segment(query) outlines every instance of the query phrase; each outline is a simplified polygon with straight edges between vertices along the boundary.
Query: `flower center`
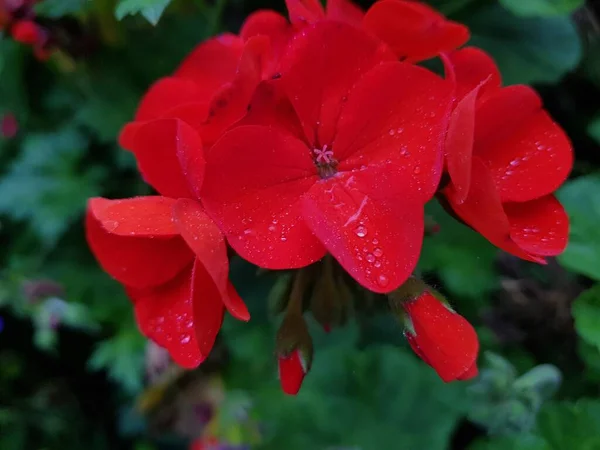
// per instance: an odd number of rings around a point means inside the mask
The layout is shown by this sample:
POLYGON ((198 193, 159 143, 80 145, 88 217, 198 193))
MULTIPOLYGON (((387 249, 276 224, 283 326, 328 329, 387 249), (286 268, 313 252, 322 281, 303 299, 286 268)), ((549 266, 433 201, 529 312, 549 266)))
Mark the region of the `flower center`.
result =
POLYGON ((323 179, 329 178, 337 173, 336 167, 338 163, 333 156, 333 150, 329 149, 327 145, 324 145, 322 149, 313 148, 313 157, 319 176, 323 179))

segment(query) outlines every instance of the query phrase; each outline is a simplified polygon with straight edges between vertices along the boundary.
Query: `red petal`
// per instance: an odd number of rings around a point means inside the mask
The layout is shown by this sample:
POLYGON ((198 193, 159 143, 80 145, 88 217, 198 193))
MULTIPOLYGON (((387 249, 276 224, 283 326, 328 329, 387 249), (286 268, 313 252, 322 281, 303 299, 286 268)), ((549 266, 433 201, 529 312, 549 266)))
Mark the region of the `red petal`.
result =
POLYGON ((184 78, 193 81, 204 94, 205 98, 210 99, 220 87, 227 83, 231 82, 236 73, 239 61, 243 51, 243 40, 233 34, 227 33, 227 34, 210 39, 199 44, 186 58, 175 73, 176 78, 184 78))
POLYGON ((478 337, 473 327, 461 316, 451 311, 430 293, 425 291, 417 300, 404 303, 403 305, 412 322, 415 333, 412 337, 413 341, 408 341, 419 350, 415 353, 425 355, 424 361, 433 367, 441 378, 446 382, 458 379, 470 370, 475 363, 479 349, 478 337))
POLYGON ((192 81, 173 77, 167 77, 159 80, 152 85, 141 101, 135 116, 135 121, 144 121, 163 117, 174 108, 191 103, 207 104, 215 93, 212 91, 206 91, 192 81))
POLYGON ((428 6, 417 2, 394 0, 383 0, 375 3, 366 13, 363 24, 366 28, 390 46, 398 58, 406 59, 413 62, 431 58, 443 52, 452 50, 464 44, 469 39, 469 32, 467 27, 447 19, 428 6))
POLYGON ((250 317, 248 310, 228 281, 229 267, 226 244, 223 235, 216 225, 202 209, 199 202, 189 199, 179 199, 173 207, 173 211, 177 226, 183 238, 196 255, 198 261, 209 275, 217 291, 231 314, 238 319, 247 321, 250 317))
POLYGON ((108 232, 114 235, 131 236, 173 237, 179 234, 173 221, 172 208, 176 201, 170 198, 156 196, 147 196, 111 201, 100 198, 91 199, 89 203, 90 209, 96 218, 108 232))
POLYGON ((541 107, 541 102, 535 91, 526 86, 510 86, 488 96, 477 111, 474 152, 483 159, 490 169, 503 201, 514 201, 521 202, 535 199, 555 191, 566 179, 572 167, 573 161, 572 147, 568 138, 564 132, 541 107))
POLYGON ((183 153, 188 160, 194 162, 194 177, 190 181, 196 190, 200 188, 204 167, 203 147, 198 133, 186 123, 178 119, 159 119, 141 124, 136 124, 133 132, 125 131, 122 140, 135 155, 140 170, 145 180, 164 196, 176 198, 183 197, 188 198, 193 196, 188 186, 188 182, 184 177, 179 160, 179 155, 183 153))
POLYGON ((229 87, 223 90, 211 100, 207 120, 201 129, 202 140, 207 147, 211 146, 227 129, 246 114, 248 106, 256 88, 262 79, 263 66, 270 50, 268 36, 257 36, 249 39, 245 45, 236 74, 229 87))
POLYGON ((304 29, 302 33, 295 37, 281 63, 282 82, 285 90, 296 111, 311 145, 321 148, 332 143, 340 111, 350 89, 364 73, 383 61, 393 60, 394 56, 383 47, 381 43, 360 30, 344 23, 332 21, 322 21, 304 29))
POLYGON ((240 35, 245 41, 254 36, 264 35, 269 37, 271 46, 269 58, 264 74, 270 77, 275 71, 291 37, 293 33, 293 28, 285 17, 274 11, 268 10, 260 10, 251 14, 245 21, 240 31, 240 35))
POLYGON ((328 19, 336 20, 344 22, 358 27, 362 25, 362 21, 365 14, 361 8, 350 0, 327 0, 326 7, 326 15, 328 19))
POLYGON ((282 269, 303 267, 324 257, 325 250, 304 223, 301 217, 299 198, 318 180, 316 170, 306 145, 294 137, 268 127, 252 126, 243 126, 226 133, 207 154, 207 170, 202 195, 204 206, 226 236, 231 246, 245 259, 259 266, 272 269, 282 269))
POLYGON ((493 244, 506 251, 524 259, 540 262, 539 258, 529 255, 514 243, 510 236, 510 224, 499 195, 490 172, 480 159, 476 157, 473 160, 471 183, 469 193, 466 199, 463 203, 458 201, 457 195, 452 186, 445 189, 444 194, 455 213, 465 222, 482 235, 493 244))
POLYGON ((454 109, 451 116, 445 142, 445 149, 446 167, 452 183, 455 194, 454 200, 458 203, 464 202, 469 191, 471 180, 472 158, 476 109, 476 101, 480 91, 481 84, 462 97, 454 109))
POLYGON ((286 0, 286 5, 290 21, 293 25, 303 25, 307 23, 313 23, 325 18, 325 13, 319 0, 286 0))
POLYGON ((195 368, 205 359, 208 353, 204 354, 200 351, 194 330, 195 322, 193 311, 191 292, 191 264, 177 277, 170 282, 153 289, 142 290, 129 288, 127 292, 135 304, 136 319, 142 333, 162 347, 166 348, 173 359, 176 363, 186 368, 195 368))
POLYGON ((506 203, 504 207, 510 223, 512 240, 520 247, 527 252, 535 255, 548 256, 554 256, 563 252, 567 244, 569 229, 569 219, 563 207, 552 194, 539 199, 522 203, 506 203))
POLYGON ((212 278, 201 261, 196 258, 192 272, 192 294, 194 325, 196 338, 201 354, 208 355, 212 349, 222 324, 224 316, 224 307, 221 297, 221 293, 217 290, 212 278))
POLYGON ((25 44, 30 45, 36 44, 42 37, 41 31, 39 26, 33 21, 29 20, 20 20, 15 22, 10 31, 12 36, 15 41, 25 44))
MULTIPOLYGON (((159 239, 149 236, 124 236, 111 234, 111 229, 115 222, 110 220, 103 225, 96 215, 102 216, 104 210, 111 207, 112 201, 100 198, 94 198, 89 201, 86 217, 86 234, 89 246, 104 270, 119 281, 127 285, 142 288, 153 286, 157 286, 170 280, 178 274, 192 259, 192 253, 184 242, 178 237, 167 238, 158 234, 159 239)), ((128 229, 127 224, 118 224, 117 228, 128 229)))
POLYGON ((344 173, 315 184, 303 199, 303 216, 308 226, 350 275, 360 284, 371 291, 383 293, 392 291, 402 284, 414 270, 419 256, 424 230, 424 220, 423 203, 409 203, 400 198, 393 203, 365 194, 374 180, 357 174, 344 173))
POLYGON ((281 79, 275 79, 261 82, 257 88, 249 105, 247 115, 236 125, 258 125, 275 127, 286 131, 300 139, 304 139, 303 131, 298 118, 292 105, 282 89, 281 79))
POLYGON ((386 198, 390 198, 397 192, 413 201, 421 198, 423 203, 430 199, 437 188, 442 169, 442 146, 451 106, 451 84, 425 69, 405 63, 394 62, 381 64, 362 77, 349 94, 337 125, 337 134, 332 148, 335 158, 340 161, 339 170, 346 171, 381 165, 385 165, 387 174, 381 170, 381 176, 387 177, 393 184, 376 183, 386 198), (415 186, 411 191, 405 191, 408 185, 415 186))
POLYGON ((464 381, 474 378, 479 374, 479 372, 476 364, 473 364, 467 371, 458 377, 457 376, 457 380, 464 381))
POLYGON ((451 52, 443 57, 443 59, 446 70, 456 82, 456 95, 457 99, 461 99, 476 88, 481 85, 479 95, 482 96, 499 89, 501 85, 501 75, 493 59, 486 53, 480 49, 473 47, 469 47, 451 52))
POLYGON ((278 356, 279 374, 282 390, 289 395, 296 395, 299 391, 305 376, 306 375, 299 350, 295 350, 287 356, 278 356))

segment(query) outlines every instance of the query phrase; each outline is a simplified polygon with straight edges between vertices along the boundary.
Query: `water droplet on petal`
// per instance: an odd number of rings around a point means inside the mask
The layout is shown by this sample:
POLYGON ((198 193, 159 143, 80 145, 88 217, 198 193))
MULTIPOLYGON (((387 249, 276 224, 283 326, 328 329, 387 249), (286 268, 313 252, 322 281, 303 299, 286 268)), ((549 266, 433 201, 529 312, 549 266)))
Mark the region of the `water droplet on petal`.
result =
POLYGON ((363 226, 359 226, 355 229, 355 233, 358 237, 362 238, 366 236, 367 234, 367 229, 363 226))
POLYGON ((382 274, 380 274, 377 279, 377 283, 382 287, 386 287, 389 283, 389 281, 388 277, 382 274))
POLYGON ((366 259, 369 263, 373 263, 375 260, 375 256, 373 254, 369 253, 366 257, 366 259))
POLYGON ((377 245, 379 243, 378 239, 374 238, 372 241, 373 246, 374 245, 377 245))
POLYGON ((190 342, 191 338, 189 335, 183 335, 181 339, 181 344, 186 344, 190 342))
POLYGON ((389 135, 392 136, 396 135, 395 134, 395 130, 394 129, 390 129, 389 131, 389 135))
POLYGON ((373 253, 376 257, 380 257, 384 254, 383 253, 382 249, 378 248, 376 248, 373 252, 373 253))
POLYGON ((377 260, 376 262, 375 260, 374 266, 377 268, 381 267, 381 262, 377 260))
POLYGON ((420 166, 416 166, 413 171, 414 174, 418 174, 422 171, 421 170, 420 166))
POLYGON ((115 230, 119 225, 120 224, 116 221, 109 220, 103 222, 103 226, 109 233, 115 230))

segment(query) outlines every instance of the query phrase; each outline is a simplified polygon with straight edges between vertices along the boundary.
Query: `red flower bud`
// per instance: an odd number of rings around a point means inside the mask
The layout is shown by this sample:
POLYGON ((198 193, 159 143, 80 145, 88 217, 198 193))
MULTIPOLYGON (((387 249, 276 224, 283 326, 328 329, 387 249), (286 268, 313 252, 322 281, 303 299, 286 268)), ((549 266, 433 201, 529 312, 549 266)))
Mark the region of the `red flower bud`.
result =
POLYGON ((313 350, 313 344, 306 323, 301 315, 294 311, 289 309, 285 317, 278 332, 276 342, 276 351, 278 358, 279 375, 282 389, 287 395, 295 395, 298 393, 304 378, 310 369, 312 360, 313 350))
POLYGON ((403 307, 410 319, 410 325, 404 334, 415 353, 434 369, 445 382, 470 379, 477 375, 476 360, 479 348, 479 344, 476 332, 466 319, 456 313, 439 300, 430 291, 425 291, 414 300, 404 302, 403 307))
POLYGON ((308 371, 307 361, 303 356, 300 350, 296 349, 287 355, 280 355, 278 358, 279 374, 282 390, 289 395, 296 395, 299 391, 304 378, 308 371))
POLYGON ((22 20, 16 22, 13 26, 11 30, 11 34, 14 40, 21 43, 25 44, 32 45, 36 44, 42 35, 40 28, 34 21, 28 20, 22 20))

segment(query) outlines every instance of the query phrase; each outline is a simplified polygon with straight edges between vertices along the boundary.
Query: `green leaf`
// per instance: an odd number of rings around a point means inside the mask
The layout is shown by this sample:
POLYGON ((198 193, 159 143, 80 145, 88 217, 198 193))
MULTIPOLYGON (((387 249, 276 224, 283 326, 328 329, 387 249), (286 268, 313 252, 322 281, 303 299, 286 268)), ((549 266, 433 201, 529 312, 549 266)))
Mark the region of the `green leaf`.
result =
POLYGON ((132 15, 140 13, 145 18, 153 25, 157 25, 158 22, 165 9, 172 0, 121 0, 117 6, 115 13, 118 20, 122 20, 127 15, 132 15))
MULTIPOLYGON (((465 22, 471 28, 472 38, 469 44, 480 47, 492 55, 500 68, 505 84, 555 83, 567 73, 575 68, 581 59, 581 45, 579 36, 575 25, 569 17, 529 18, 515 16, 499 5, 489 4, 472 13, 465 22)), ((521 3, 527 3, 531 0, 522 0, 521 3)))
POLYGON ((572 312, 575 322, 575 327, 580 337, 590 344, 595 346, 600 351, 600 284, 599 284, 582 293, 575 301, 572 308, 572 312))
POLYGON ((543 438, 529 434, 521 434, 516 437, 488 438, 484 440, 478 440, 476 443, 469 447, 469 450, 553 450, 543 438))
POLYGON ((436 235, 425 238, 419 262, 419 269, 426 272, 436 271, 442 279, 445 285, 452 293, 462 297, 479 298, 496 286, 497 278, 493 265, 497 251, 491 244, 480 235, 448 215, 437 202, 430 202, 427 206, 427 211, 440 226, 440 230, 436 235))
POLYGON ((522 16, 534 16, 543 17, 569 14, 576 9, 584 5, 585 0, 524 0, 500 0, 501 4, 515 14, 522 16))
POLYGON ((19 157, 13 162, 5 176, 0 181, 0 212, 18 221, 23 220, 29 222, 32 228, 41 238, 45 245, 51 247, 73 221, 82 215, 87 199, 100 193, 100 183, 103 174, 99 166, 82 170, 80 166, 88 144, 87 140, 80 132, 70 128, 51 133, 31 134, 25 138, 19 157))
POLYGON ((588 134, 595 140, 600 144, 600 117, 597 117, 592 121, 588 127, 588 134))
POLYGON ((600 281, 600 228, 598 224, 600 220, 600 175, 593 174, 578 178, 565 184, 559 191, 557 195, 567 211, 570 219, 570 236, 567 248, 558 258, 561 264, 568 269, 600 281))
POLYGON ((537 426, 537 434, 543 437, 550 445, 551 449, 590 450, 600 448, 600 401, 583 399, 573 403, 562 402, 547 404, 540 413, 537 426))
POLYGON ((82 11, 91 4, 91 0, 44 0, 44 1, 35 5, 35 11, 37 15, 53 18, 59 18, 68 15, 78 13, 82 11))
POLYGON ((144 351, 146 343, 145 339, 136 329, 120 329, 119 333, 110 339, 101 342, 94 351, 88 362, 88 366, 93 370, 106 370, 110 378, 117 382, 125 391, 131 394, 139 392, 142 387, 144 360, 144 351))

